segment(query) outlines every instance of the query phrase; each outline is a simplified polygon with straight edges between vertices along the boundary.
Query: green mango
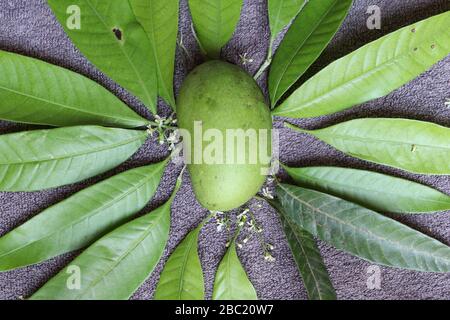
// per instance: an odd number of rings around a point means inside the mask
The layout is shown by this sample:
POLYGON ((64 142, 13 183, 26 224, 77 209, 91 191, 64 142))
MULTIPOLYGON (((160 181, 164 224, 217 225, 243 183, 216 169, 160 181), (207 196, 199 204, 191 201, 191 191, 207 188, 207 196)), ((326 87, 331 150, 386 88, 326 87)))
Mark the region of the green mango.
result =
POLYGON ((221 61, 209 61, 199 66, 190 73, 182 85, 177 103, 177 112, 180 131, 183 138, 184 156, 192 181, 194 192, 199 202, 206 208, 213 211, 227 211, 243 205, 257 193, 265 182, 271 160, 272 138, 272 118, 263 94, 254 79, 237 66, 221 61))

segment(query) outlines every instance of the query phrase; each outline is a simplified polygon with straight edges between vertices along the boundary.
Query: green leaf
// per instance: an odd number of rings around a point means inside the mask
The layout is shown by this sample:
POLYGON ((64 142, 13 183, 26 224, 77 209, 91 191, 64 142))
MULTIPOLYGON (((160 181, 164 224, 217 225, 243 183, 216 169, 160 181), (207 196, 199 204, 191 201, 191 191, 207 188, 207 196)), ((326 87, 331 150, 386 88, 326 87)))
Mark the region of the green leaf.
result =
POLYGON ((308 296, 309 300, 336 300, 337 298, 336 293, 330 280, 329 275, 314 238, 310 233, 304 230, 294 223, 290 218, 280 215, 282 224, 291 250, 303 280, 308 296))
POLYGON ((319 56, 331 40, 341 25, 351 6, 353 0, 309 0, 293 22, 277 50, 272 63, 269 76, 269 91, 273 107, 283 95, 305 72, 319 56))
POLYGON ((48 0, 48 3, 67 34, 82 53, 98 68, 108 76, 142 100, 148 106, 152 112, 156 114, 157 80, 152 46, 143 27, 139 24, 128 1, 78 0, 48 0), (78 12, 69 10, 75 6, 79 7, 80 21, 80 28, 72 28, 70 22, 75 19, 78 12))
POLYGON ((157 300, 204 300, 205 293, 204 290, 204 281, 203 274, 197 248, 199 234, 203 223, 187 235, 185 239, 179 244, 166 263, 160 277, 158 285, 156 289, 154 299, 157 300))
POLYGON ((277 36, 297 15, 303 7, 308 1, 304 0, 268 0, 268 8, 269 22, 271 34, 270 43, 273 43, 277 36))
POLYGON ((284 210, 280 202, 276 200, 267 200, 270 204, 279 214, 280 220, 285 232, 288 243, 303 280, 308 296, 309 300, 335 300, 337 299, 335 290, 331 282, 327 269, 323 260, 319 249, 313 236, 294 222, 284 210))
POLYGON ((140 131, 99 127, 95 126, 72 127, 30 131, 0 135, 0 191, 33 191, 55 187, 78 182, 107 171, 117 166, 126 160, 137 151, 140 146, 145 142, 147 135, 146 131, 140 131))
POLYGON ((357 158, 422 174, 435 174, 439 175, 450 174, 450 129, 433 123, 404 119, 370 118, 372 119, 358 119, 349 121, 326 128, 312 131, 303 130, 290 125, 288 126, 296 130, 309 133, 331 145, 339 150, 357 158))
POLYGON ((131 217, 142 209, 148 203, 155 193, 165 168, 166 161, 159 163, 127 171, 92 186, 77 193, 65 200, 45 210, 22 225, 0 238, 0 272, 37 263, 49 259, 58 255, 85 247, 106 233, 124 223, 131 217))
POLYGON ((175 56, 178 30, 178 16, 179 4, 178 0, 129 0, 131 6, 135 14, 137 19, 141 24, 146 32, 148 37, 151 41, 155 57, 154 61, 158 78, 158 91, 160 96, 173 107, 175 107, 175 101, 173 91, 173 83, 175 56))
POLYGON ((427 70, 450 53, 450 11, 449 11, 398 30, 377 40, 332 63, 306 82, 278 107, 272 113, 277 116, 300 118, 315 117, 334 113, 385 95, 405 84, 427 70))
POLYGON ((71 71, 28 57, 0 50, 0 119, 5 120, 33 124, 55 126, 91 125, 116 126, 130 128, 145 126, 148 121, 135 113, 116 97, 101 86, 87 78, 71 71))
POLYGON ((167 203, 152 212, 128 223, 111 232, 96 242, 75 259, 71 264, 48 282, 30 298, 34 300, 122 300, 129 299, 144 281, 150 276, 160 259, 169 236, 170 222, 170 208, 173 197, 167 203), (71 287, 74 276, 73 269, 79 270, 80 282, 79 289, 71 287))
POLYGON ((243 4, 243 0, 189 0, 189 5, 195 29, 201 46, 208 56, 215 59, 219 58, 221 49, 231 38, 239 21, 241 9, 243 4))
POLYGON ((284 168, 297 184, 302 186, 331 194, 359 204, 378 211, 404 213, 423 213, 450 210, 450 196, 427 186, 407 180, 369 171, 346 168, 332 167, 320 167, 290 168, 285 166, 284 168))
POLYGON ((338 249, 343 250, 371 262, 383 265, 420 271, 439 272, 450 272, 450 247, 394 220, 350 202, 319 192, 285 184, 280 184, 277 188, 277 194, 288 217, 299 226, 321 240, 329 243, 338 249))
POLYGON ((215 278, 212 300, 257 300, 257 294, 252 284, 248 278, 246 272, 240 262, 236 249, 236 243, 234 239, 231 244, 219 265, 215 278))

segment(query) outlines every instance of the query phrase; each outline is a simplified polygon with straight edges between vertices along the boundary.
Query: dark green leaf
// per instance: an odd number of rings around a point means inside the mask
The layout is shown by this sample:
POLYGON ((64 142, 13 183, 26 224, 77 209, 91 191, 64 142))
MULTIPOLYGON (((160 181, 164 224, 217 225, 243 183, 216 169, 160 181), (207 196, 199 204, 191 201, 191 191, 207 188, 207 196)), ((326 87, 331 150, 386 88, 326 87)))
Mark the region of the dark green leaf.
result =
POLYGON ((370 118, 372 119, 358 119, 349 121, 319 130, 308 131, 289 125, 293 129, 311 134, 331 145, 339 150, 357 158, 402 169, 416 173, 427 174, 450 174, 450 129, 433 123, 404 119, 370 118))
POLYGON ((450 247, 394 220, 350 202, 319 192, 285 184, 280 184, 277 188, 277 194, 288 217, 299 226, 318 238, 340 249, 377 264, 421 271, 438 272, 450 272, 450 247))
POLYGON ((319 249, 313 236, 294 222, 284 210, 279 202, 275 201, 268 201, 278 212, 290 248, 304 282, 305 287, 308 294, 308 298, 312 300, 336 300, 336 293, 330 279, 325 265, 322 259, 319 249))
POLYGON ((196 32, 202 48, 211 58, 219 58, 221 49, 231 38, 239 21, 241 9, 243 4, 243 0, 189 0, 189 5, 196 32))
POLYGON ((306 82, 278 107, 274 110, 273 115, 298 118, 305 118, 331 114, 388 94, 421 74, 450 53, 450 11, 449 11, 398 30, 373 42, 336 61, 325 68, 306 82))
POLYGON ((311 300, 337 300, 336 293, 329 277, 328 272, 322 258, 314 238, 311 234, 298 226, 288 217, 280 215, 281 219, 288 242, 301 275, 309 298, 311 300))
POLYGON ((68 70, 31 58, 0 50, 0 119, 31 124, 58 126, 91 125, 116 126, 130 128, 146 125, 147 121, 135 113, 116 97, 98 84, 87 78, 68 70))
POLYGON ((143 131, 107 128, 95 126, 80 126, 45 130, 39 130, 0 135, 0 191, 33 191, 60 186, 81 181, 116 167, 134 154, 147 138, 147 133, 143 131))
POLYGON ((283 167, 299 186, 316 189, 320 191, 328 193, 379 211, 405 213, 420 213, 450 210, 450 196, 427 186, 407 180, 369 171, 335 167, 317 167, 295 168, 283 167))
POLYGON ((156 300, 203 300, 205 295, 203 274, 197 248, 199 233, 203 225, 201 225, 189 233, 183 241, 178 246, 167 261, 161 274, 154 298, 156 300))
POLYGON ((166 161, 160 163, 131 170, 124 172, 81 191, 61 202, 45 210, 22 225, 0 238, 0 272, 40 262, 64 253, 85 247, 107 232, 125 222, 145 206, 155 193, 163 173, 166 161))
POLYGON ((230 246, 219 265, 215 278, 213 296, 213 300, 257 300, 257 294, 244 269, 239 259, 236 249, 236 242, 233 240, 230 246))
POLYGON ((158 79, 158 91, 160 96, 173 107, 175 106, 175 101, 173 93, 173 83, 175 56, 178 27, 178 15, 179 5, 178 0, 129 0, 137 19, 141 24, 145 30, 154 50, 155 59, 155 63, 158 79))
POLYGON ((148 106, 152 112, 156 114, 157 79, 152 45, 144 29, 138 22, 128 1, 80 0, 48 0, 49 5, 70 38, 80 50, 93 64, 119 84, 142 100, 148 106), (68 8, 75 5, 80 9, 80 28, 68 28, 67 21, 72 17, 67 12, 68 8))
POLYGON ((269 89, 272 105, 273 107, 282 96, 305 72, 319 56, 326 47, 341 25, 351 6, 353 0, 309 0, 292 24, 289 29, 276 52, 271 67, 269 75, 269 89))

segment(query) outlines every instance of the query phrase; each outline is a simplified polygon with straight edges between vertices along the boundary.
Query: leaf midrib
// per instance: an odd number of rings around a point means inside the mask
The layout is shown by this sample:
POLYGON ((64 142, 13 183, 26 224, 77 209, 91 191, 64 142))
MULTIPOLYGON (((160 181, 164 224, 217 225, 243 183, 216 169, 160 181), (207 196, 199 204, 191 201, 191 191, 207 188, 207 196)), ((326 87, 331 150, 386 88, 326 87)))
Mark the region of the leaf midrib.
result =
POLYGON ((139 140, 147 134, 145 132, 141 133, 141 134, 129 139, 113 144, 104 147, 86 150, 82 152, 70 153, 63 156, 43 159, 39 159, 26 161, 14 162, 8 162, 4 163, 0 162, 0 165, 27 165, 32 164, 49 162, 56 161, 65 160, 69 158, 73 158, 89 154, 97 153, 129 144, 132 142, 139 140))
MULTIPOLYGON (((233 289, 231 273, 231 251, 228 255, 227 253, 226 270, 226 281, 228 284, 229 296, 227 297, 228 299, 232 297, 233 297, 233 289)), ((235 246, 235 242, 231 245, 235 246)))
POLYGON ((188 247, 186 251, 184 252, 183 256, 183 260, 180 272, 180 275, 178 285, 178 289, 177 293, 178 295, 178 299, 176 300, 182 300, 184 283, 185 273, 185 271, 189 257, 189 256, 198 234, 197 235, 198 230, 193 231, 197 234, 193 235, 191 239, 189 239, 188 247))
MULTIPOLYGON (((370 142, 376 144, 380 142, 385 143, 396 145, 407 145, 411 146, 413 145, 417 147, 428 148, 441 149, 446 151, 450 151, 450 146, 446 147, 445 146, 431 145, 426 145, 418 143, 410 142, 396 141, 394 140, 378 139, 370 137, 358 137, 351 135, 339 134, 329 133, 323 130, 322 132, 326 134, 323 135, 334 138, 339 138, 343 140, 353 140, 366 143, 366 142, 370 142)), ((314 131, 305 131, 315 136, 314 131)), ((319 130, 317 136, 319 139, 321 135, 320 132, 321 130, 319 130)))
MULTIPOLYGON (((149 41, 151 41, 152 53, 154 58, 155 66, 156 64, 157 83, 157 87, 158 89, 161 85, 163 87, 162 89, 162 93, 168 97, 168 100, 171 95, 169 94, 170 90, 166 87, 166 84, 163 78, 163 75, 161 67, 161 63, 159 57, 159 53, 156 47, 156 35, 154 23, 154 19, 151 18, 146 20, 150 20, 150 24, 149 22, 150 28, 149 32, 150 31, 152 39, 149 39, 149 38, 146 31, 146 36, 149 41)), ((127 1, 132 9, 133 7, 130 2, 130 0, 127 1)), ((173 101, 167 101, 168 103, 173 104, 173 101)), ((140 23, 139 23, 143 28, 145 31, 145 27, 140 23)), ((150 8, 153 9, 153 6, 149 5, 150 8)))
MULTIPOLYGON (((362 186, 358 186, 358 187, 350 185, 351 186, 342 183, 334 182, 337 180, 328 180, 325 178, 319 178, 313 177, 309 175, 303 174, 303 178, 312 180, 312 182, 319 182, 324 181, 332 185, 335 185, 339 187, 346 188, 350 187, 350 188, 358 190, 369 191, 378 194, 384 195, 385 193, 386 192, 375 190, 377 189, 367 189, 366 187, 362 186)), ((436 200, 431 200, 428 198, 421 197, 420 195, 415 195, 415 198, 421 200, 431 202, 438 204, 446 204, 450 206, 450 199, 449 202, 436 200)), ((423 185, 425 187, 429 187, 424 185, 423 185)))
POLYGON ((278 3, 276 15, 274 17, 275 20, 274 25, 274 29, 276 30, 270 30, 272 31, 271 34, 270 42, 274 42, 275 38, 276 39, 280 29, 280 17, 284 1, 285 0, 280 0, 276 3, 278 3))
MULTIPOLYGON (((131 121, 135 123, 139 121, 136 119, 125 117, 114 116, 106 114, 102 114, 86 110, 87 109, 79 109, 76 107, 71 106, 54 101, 49 100, 44 98, 29 94, 22 92, 9 88, 0 85, 0 89, 19 95, 36 100, 47 103, 47 104, 54 105, 71 110, 75 111, 79 113, 83 113, 100 117, 118 120, 122 120, 131 121)), ((50 125, 52 124, 47 124, 50 125)))

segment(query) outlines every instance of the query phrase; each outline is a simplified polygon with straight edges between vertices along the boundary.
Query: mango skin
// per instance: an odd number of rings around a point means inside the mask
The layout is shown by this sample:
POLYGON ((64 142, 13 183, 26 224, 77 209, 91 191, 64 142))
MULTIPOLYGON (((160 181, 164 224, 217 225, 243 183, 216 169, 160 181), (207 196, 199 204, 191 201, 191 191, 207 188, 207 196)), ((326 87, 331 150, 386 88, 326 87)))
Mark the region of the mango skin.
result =
MULTIPOLYGON (((219 129, 225 138, 227 129, 267 129, 268 135, 266 148, 269 158, 271 154, 271 139, 272 119, 269 108, 259 87, 252 77, 238 67, 222 61, 209 61, 199 66, 191 72, 185 80, 181 88, 177 103, 177 113, 179 128, 185 129, 194 137, 194 121, 201 121, 203 133, 209 129, 219 129)), ((266 175, 262 174, 261 169, 270 167, 270 159, 267 161, 258 157, 257 163, 248 163, 249 149, 247 142, 246 153, 246 164, 193 164, 188 164, 188 170, 190 174, 195 195, 202 206, 212 211, 226 211, 234 209, 244 204, 258 192, 266 180, 266 175)), ((194 142, 192 138, 190 149, 194 151, 194 142)), ((224 157, 230 151, 224 148, 224 157)), ((207 146, 209 142, 203 142, 203 149, 207 146)))

